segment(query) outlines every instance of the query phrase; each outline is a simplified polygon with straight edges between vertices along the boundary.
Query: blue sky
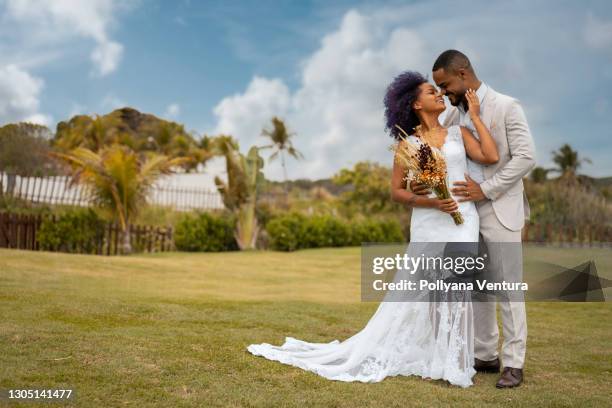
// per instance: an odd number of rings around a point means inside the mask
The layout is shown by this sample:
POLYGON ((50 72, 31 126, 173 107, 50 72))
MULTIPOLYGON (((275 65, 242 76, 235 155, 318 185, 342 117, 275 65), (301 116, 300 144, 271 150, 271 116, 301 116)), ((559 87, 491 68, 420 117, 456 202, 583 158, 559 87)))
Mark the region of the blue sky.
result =
MULTIPOLYGON (((582 171, 597 176, 612 176, 612 95, 612 3, 605 1, 524 1, 506 2, 433 0, 428 2, 366 1, 228 1, 0 0, 0 123, 29 119, 54 126, 76 113, 105 113, 124 105, 181 122, 199 134, 229 133, 238 138, 243 149, 265 141, 258 135, 273 114, 281 116, 296 134, 295 144, 306 156, 303 162, 289 164, 289 177, 328 177, 341 168, 366 159, 390 164, 389 139, 383 132, 382 99, 385 87, 401 70, 414 69, 428 74, 437 55, 447 48, 457 48, 469 55, 481 79, 497 90, 516 97, 523 103, 536 144, 539 165, 550 166, 550 151, 568 142, 594 162, 582 171)), ((266 174, 273 179, 282 177, 278 162, 266 165, 266 174)))

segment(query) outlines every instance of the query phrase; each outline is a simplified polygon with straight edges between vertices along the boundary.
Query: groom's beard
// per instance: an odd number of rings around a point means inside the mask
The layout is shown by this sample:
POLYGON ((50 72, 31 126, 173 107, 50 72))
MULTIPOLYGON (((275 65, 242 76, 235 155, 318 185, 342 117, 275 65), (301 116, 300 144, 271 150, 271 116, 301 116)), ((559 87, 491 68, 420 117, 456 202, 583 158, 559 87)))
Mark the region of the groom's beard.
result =
POLYGON ((467 110, 467 101, 465 97, 465 94, 461 96, 457 96, 456 94, 452 94, 457 98, 454 99, 455 103, 447 94, 446 97, 451 105, 455 107, 464 106, 467 110))

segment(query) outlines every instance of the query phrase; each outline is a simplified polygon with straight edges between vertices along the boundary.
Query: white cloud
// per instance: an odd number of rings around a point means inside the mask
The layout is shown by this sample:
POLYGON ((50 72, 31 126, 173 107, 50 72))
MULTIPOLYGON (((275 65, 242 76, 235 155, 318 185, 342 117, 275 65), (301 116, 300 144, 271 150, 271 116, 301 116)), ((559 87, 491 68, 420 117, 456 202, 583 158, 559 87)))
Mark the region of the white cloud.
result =
POLYGON ((608 110, 610 109, 610 102, 602 97, 600 97, 596 99, 594 109, 596 114, 600 116, 604 116, 608 114, 608 110))
POLYGON ((75 49, 79 49, 79 41, 84 39, 95 42, 89 57, 93 64, 92 73, 98 76, 108 75, 118 68, 123 52, 123 46, 110 38, 110 31, 120 11, 130 7, 134 1, 122 2, 115 0, 0 0, 0 122, 26 120, 47 125, 52 125, 52 119, 49 115, 39 112, 40 99, 44 81, 31 73, 39 68, 60 60, 75 49))
POLYGON ((42 114, 38 111, 40 103, 40 94, 44 86, 44 81, 30 74, 26 71, 14 65, 8 65, 4 66, 0 66, 0 123, 23 121, 27 121, 46 125, 50 125, 51 120, 50 116, 42 114))
POLYGON ((173 103, 169 105, 168 106, 163 116, 168 119, 176 119, 180 114, 180 105, 177 103, 173 103))
POLYGON ((174 23, 182 26, 186 26, 188 25, 186 21, 183 17, 179 16, 176 16, 173 20, 174 23))
POLYGON ((340 167, 361 159, 370 159, 384 161, 388 158, 387 146, 391 139, 385 139, 383 131, 383 98, 386 87, 393 77, 408 67, 421 67, 427 63, 424 59, 423 41, 417 33, 407 28, 396 28, 386 32, 376 28, 380 22, 375 18, 351 11, 345 16, 338 30, 324 37, 321 48, 303 64, 302 87, 294 94, 292 115, 288 119, 295 124, 297 133, 302 135, 299 140, 309 160, 304 170, 321 176, 327 175, 340 167), (349 163, 337 163, 343 159, 349 163))
MULTIPOLYGON (((304 153, 306 160, 289 166, 290 177, 324 177, 350 162, 368 158, 384 160, 388 157, 387 144, 391 144, 391 139, 385 139, 382 131, 383 115, 382 100, 385 88, 391 78, 407 66, 418 66, 423 64, 423 44, 419 36, 410 29, 398 28, 388 33, 373 28, 377 24, 377 20, 351 10, 344 17, 338 30, 325 36, 319 49, 302 63, 301 87, 292 94, 281 80, 255 77, 248 86, 246 92, 223 99, 213 111, 219 120, 215 133, 228 133, 238 138, 245 149, 254 144, 262 145, 266 141, 259 136, 263 127, 267 126, 272 116, 283 116, 291 130, 297 133, 295 140, 296 147, 304 153)), ((266 167, 267 177, 280 178, 282 173, 279 165, 272 164, 266 167)))
POLYGON ((91 54, 91 59, 95 64, 95 72, 97 75, 104 76, 116 70, 119 64, 123 51, 123 46, 117 42, 107 41, 98 44, 91 54))
MULTIPOLYGON (((456 9, 450 1, 441 0, 396 7, 381 7, 347 11, 337 29, 322 37, 320 47, 302 61, 299 67, 300 83, 291 91, 282 80, 255 76, 243 92, 225 98, 213 109, 217 119, 216 133, 228 133, 238 138, 244 150, 253 144, 262 144, 266 141, 257 136, 273 115, 281 116, 296 135, 294 143, 305 155, 305 161, 289 163, 289 177, 328 177, 340 169, 361 160, 373 160, 389 165, 392 157, 387 149, 392 140, 384 134, 383 98, 386 87, 399 72, 409 69, 429 74, 435 58, 445 49, 454 48, 462 50, 470 57, 481 79, 499 91, 519 98, 525 108, 536 142, 539 162, 546 165, 551 148, 557 147, 571 137, 559 120, 573 114, 579 121, 584 112, 569 108, 566 101, 588 99, 588 90, 581 81, 568 82, 568 78, 591 76, 588 64, 560 64, 559 61, 579 61, 585 57, 584 48, 585 37, 592 46, 602 47, 610 42, 610 24, 604 20, 588 17, 587 26, 576 24, 576 13, 587 15, 577 4, 574 10, 551 8, 550 4, 531 3, 527 8, 517 4, 478 5, 480 13, 474 14, 469 7, 456 9), (547 23, 545 29, 541 25, 542 15, 546 15, 547 23)), ((282 177, 280 165, 273 164, 266 167, 266 175, 274 180, 282 177)), ((588 156, 592 147, 575 145, 588 156)), ((608 102, 600 102, 592 110, 602 111, 608 102)), ((609 61, 602 61, 601 66, 609 66, 609 61)))
POLYGON ((23 119, 23 122, 35 123, 36 124, 43 125, 48 127, 52 127, 53 125, 53 118, 51 115, 43 114, 34 114, 23 119))
POLYGON ((100 106, 101 104, 101 108, 113 110, 121 108, 128 106, 127 105, 124 101, 113 94, 107 94, 102 100, 100 106))
POLYGON ((71 108, 68 114, 68 118, 72 118, 74 116, 79 115, 88 114, 87 107, 78 103, 73 103, 71 108))
POLYGON ((584 31, 584 37, 587 45, 593 48, 601 48, 603 49, 612 47, 612 21, 606 21, 595 16, 591 12, 587 16, 587 20, 584 31))
POLYGON ((133 2, 121 2, 114 0, 6 0, 4 4, 2 33, 6 35, 13 35, 17 43, 14 49, 25 49, 29 51, 22 59, 37 61, 30 56, 42 50, 50 58, 57 57, 60 53, 49 50, 69 48, 73 41, 80 38, 93 40, 95 44, 91 53, 90 58, 94 65, 94 74, 102 76, 107 75, 117 70, 122 54, 123 46, 110 38, 110 31, 115 22, 117 13, 123 9, 130 7, 133 2))
POLYGON ((218 119, 217 125, 213 133, 220 133, 229 134, 239 138, 243 145, 247 147, 253 144, 260 144, 262 140, 259 136, 263 127, 268 123, 273 115, 283 116, 287 112, 290 102, 290 93, 288 87, 279 79, 268 79, 255 76, 252 80, 244 93, 224 98, 213 110, 218 119))

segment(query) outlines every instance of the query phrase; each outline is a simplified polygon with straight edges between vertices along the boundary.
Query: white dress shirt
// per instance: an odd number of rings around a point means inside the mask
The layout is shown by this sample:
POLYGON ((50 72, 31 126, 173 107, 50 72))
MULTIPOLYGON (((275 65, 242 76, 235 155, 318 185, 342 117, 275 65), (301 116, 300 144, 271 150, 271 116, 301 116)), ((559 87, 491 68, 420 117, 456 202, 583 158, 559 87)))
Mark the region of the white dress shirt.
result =
MULTIPOLYGON (((473 161, 468 156, 467 161, 467 167, 469 176, 479 184, 484 181, 484 174, 482 165, 473 161)), ((460 125, 470 130, 477 139, 480 138, 469 115, 468 111, 464 110, 463 104, 459 104, 458 106, 460 125)), ((482 102, 488 88, 484 82, 480 82, 482 83, 476 91, 476 93, 482 108, 482 102)))

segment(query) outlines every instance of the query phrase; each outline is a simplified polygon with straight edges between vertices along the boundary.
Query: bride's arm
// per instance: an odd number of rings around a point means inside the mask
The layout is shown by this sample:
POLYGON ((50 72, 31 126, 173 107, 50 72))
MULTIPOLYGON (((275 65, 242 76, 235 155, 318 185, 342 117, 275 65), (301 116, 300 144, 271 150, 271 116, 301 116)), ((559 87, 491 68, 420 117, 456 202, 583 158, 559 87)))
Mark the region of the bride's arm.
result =
POLYGON ((497 147, 489 131, 480 118, 480 106, 477 96, 473 90, 468 90, 466 94, 466 98, 468 102, 470 117, 479 136, 480 140, 475 137, 469 129, 461 126, 461 131, 467 155, 474 161, 484 164, 493 164, 498 162, 499 158, 497 147))
POLYGON ((393 201, 404 204, 409 207, 436 208, 444 212, 451 213, 458 210, 458 205, 452 198, 443 200, 435 198, 431 198, 424 195, 418 195, 406 189, 407 185, 407 181, 405 180, 406 170, 394 159, 391 184, 391 197, 393 201))

